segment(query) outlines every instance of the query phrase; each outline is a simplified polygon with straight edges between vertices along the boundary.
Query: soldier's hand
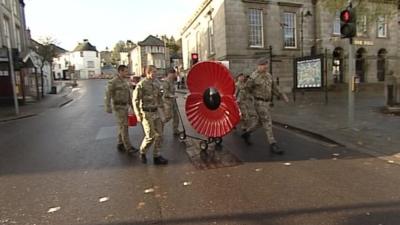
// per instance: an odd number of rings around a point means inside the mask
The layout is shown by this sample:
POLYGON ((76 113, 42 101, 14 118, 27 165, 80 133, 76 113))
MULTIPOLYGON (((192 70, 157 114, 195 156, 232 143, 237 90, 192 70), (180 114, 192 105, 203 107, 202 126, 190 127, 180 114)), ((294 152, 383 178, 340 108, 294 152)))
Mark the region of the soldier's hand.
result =
POLYGON ((289 99, 286 94, 282 94, 282 96, 283 100, 287 103, 289 103, 289 99))

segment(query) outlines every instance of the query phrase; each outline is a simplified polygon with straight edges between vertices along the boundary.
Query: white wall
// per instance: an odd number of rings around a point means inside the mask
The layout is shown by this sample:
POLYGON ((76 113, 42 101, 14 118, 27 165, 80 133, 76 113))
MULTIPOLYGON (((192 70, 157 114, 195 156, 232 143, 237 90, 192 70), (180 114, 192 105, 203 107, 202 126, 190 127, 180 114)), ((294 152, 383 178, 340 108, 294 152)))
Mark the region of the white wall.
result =
POLYGON ((61 55, 57 58, 54 58, 53 61, 53 70, 56 79, 62 79, 63 77, 63 70, 68 70, 68 66, 70 65, 70 53, 67 52, 67 53, 61 55))
POLYGON ((98 53, 94 51, 84 51, 83 53, 83 57, 81 57, 81 52, 74 52, 70 53, 70 59, 71 65, 75 66, 75 71, 79 71, 79 79, 88 79, 92 77, 90 76, 95 76, 100 74, 101 72, 101 66, 100 53, 98 53))
POLYGON ((129 56, 128 58, 129 53, 127 52, 120 52, 120 58, 119 65, 128 65, 129 63, 129 56))
POLYGON ((138 46, 132 50, 131 53, 131 64, 132 62, 131 69, 130 73, 137 75, 141 75, 142 71, 141 66, 141 53, 140 55, 141 48, 142 47, 138 46))

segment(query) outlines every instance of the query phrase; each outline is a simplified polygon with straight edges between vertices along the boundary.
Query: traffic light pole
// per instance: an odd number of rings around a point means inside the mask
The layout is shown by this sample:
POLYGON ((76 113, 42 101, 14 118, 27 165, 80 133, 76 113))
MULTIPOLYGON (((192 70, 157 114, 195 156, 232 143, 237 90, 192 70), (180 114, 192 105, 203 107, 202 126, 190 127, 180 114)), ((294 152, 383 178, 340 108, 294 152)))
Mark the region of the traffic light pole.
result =
POLYGON ((348 49, 349 55, 348 74, 348 127, 351 128, 353 127, 354 119, 354 104, 355 100, 354 93, 354 63, 353 44, 353 40, 351 37, 349 40, 349 51, 348 49))

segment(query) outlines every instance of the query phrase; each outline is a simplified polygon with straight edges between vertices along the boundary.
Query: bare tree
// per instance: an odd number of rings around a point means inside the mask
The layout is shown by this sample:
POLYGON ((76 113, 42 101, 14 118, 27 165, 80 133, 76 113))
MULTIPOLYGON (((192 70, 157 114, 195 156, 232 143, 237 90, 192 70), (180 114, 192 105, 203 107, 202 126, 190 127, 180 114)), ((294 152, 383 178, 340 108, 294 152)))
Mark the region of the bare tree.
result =
POLYGON ((41 73, 42 98, 44 95, 44 78, 43 69, 45 65, 45 62, 48 62, 50 65, 50 70, 51 82, 51 86, 53 86, 52 67, 53 59, 58 56, 57 47, 56 45, 58 44, 57 40, 51 37, 45 37, 40 39, 39 38, 39 43, 36 47, 35 45, 35 50, 42 58, 40 67, 41 73))

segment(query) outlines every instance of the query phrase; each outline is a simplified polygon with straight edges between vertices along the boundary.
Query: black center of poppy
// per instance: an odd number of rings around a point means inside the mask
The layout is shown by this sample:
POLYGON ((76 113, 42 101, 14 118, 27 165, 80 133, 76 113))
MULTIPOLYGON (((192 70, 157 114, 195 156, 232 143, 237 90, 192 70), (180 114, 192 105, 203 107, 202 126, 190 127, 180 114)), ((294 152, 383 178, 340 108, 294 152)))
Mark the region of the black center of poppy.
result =
POLYGON ((203 99, 204 103, 208 109, 213 110, 219 109, 218 108, 221 102, 221 98, 219 93, 216 88, 211 87, 207 89, 206 89, 203 95, 203 99))

